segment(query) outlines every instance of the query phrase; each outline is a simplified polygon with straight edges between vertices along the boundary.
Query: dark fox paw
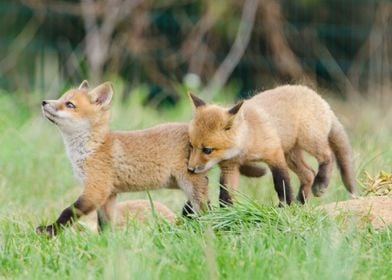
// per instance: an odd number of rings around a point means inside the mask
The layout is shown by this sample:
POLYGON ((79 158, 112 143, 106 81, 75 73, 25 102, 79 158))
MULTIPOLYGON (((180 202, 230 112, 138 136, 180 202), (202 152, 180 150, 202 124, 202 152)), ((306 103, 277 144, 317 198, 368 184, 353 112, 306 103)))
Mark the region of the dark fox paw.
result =
MULTIPOLYGON (((183 217, 192 219, 196 218, 198 214, 193 207, 191 202, 188 200, 185 204, 182 209, 182 215, 183 217)), ((206 209, 207 211, 211 210, 211 205, 209 200, 207 203, 206 209)))
POLYGON ((54 225, 49 225, 47 226, 38 226, 36 229, 36 233, 41 235, 45 235, 50 238, 54 237, 57 233, 56 228, 54 225))
POLYGON ((196 215, 196 211, 194 210, 190 201, 187 201, 183 207, 182 212, 182 216, 188 218, 192 218, 196 215))
POLYGON ((326 192, 328 185, 326 185, 322 183, 315 183, 312 187, 312 192, 315 197, 320 197, 326 192))
MULTIPOLYGON (((323 195, 326 191, 328 187, 329 183, 329 178, 325 176, 318 174, 317 174, 314 180, 312 187, 312 192, 314 196, 319 197, 323 195)), ((319 171, 319 173, 323 173, 321 172, 319 171)))

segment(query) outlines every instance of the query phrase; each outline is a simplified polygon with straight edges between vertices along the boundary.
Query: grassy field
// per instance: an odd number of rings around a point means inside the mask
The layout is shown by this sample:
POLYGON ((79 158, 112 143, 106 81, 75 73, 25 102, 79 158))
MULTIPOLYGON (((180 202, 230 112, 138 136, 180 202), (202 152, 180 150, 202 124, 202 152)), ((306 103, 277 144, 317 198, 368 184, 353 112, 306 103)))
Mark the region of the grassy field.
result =
MULTIPOLYGON (((79 233, 68 229, 52 241, 36 235, 34 229, 37 225, 53 221, 61 211, 73 201, 81 190, 72 176, 70 165, 65 155, 60 135, 55 127, 41 116, 38 95, 22 100, 0 91, 0 278, 27 279, 212 279, 220 278, 235 279, 392 279, 392 227, 377 231, 371 227, 359 229, 349 225, 343 227, 340 221, 329 220, 323 212, 315 209, 318 204, 347 199, 347 194, 335 169, 328 192, 321 198, 312 198, 306 207, 293 206, 283 209, 276 208, 277 201, 270 174, 260 179, 241 179, 239 201, 234 208, 214 211, 205 215, 198 221, 181 221, 175 226, 157 224, 153 218, 148 225, 132 224, 125 230, 96 235, 87 231, 79 233)), ((392 164, 392 110, 382 110, 377 106, 361 101, 346 103, 330 100, 333 107, 348 130, 353 144, 357 177, 360 185, 365 172, 375 176, 381 169, 390 172, 392 164)), ((139 90, 132 93, 129 101, 120 104, 120 98, 116 95, 112 118, 112 127, 118 129, 132 129, 146 127, 165 121, 188 121, 191 116, 191 108, 185 97, 176 108, 158 111, 143 105, 143 91, 139 90)), ((178 214, 186 198, 180 191, 163 190, 150 193, 153 199, 164 203, 178 214)), ((210 196, 216 206, 218 172, 215 168, 210 175, 210 196)), ((132 198, 147 198, 146 192, 121 195, 120 200, 132 198)), ((293 183, 296 187, 299 183, 293 178, 293 183)))

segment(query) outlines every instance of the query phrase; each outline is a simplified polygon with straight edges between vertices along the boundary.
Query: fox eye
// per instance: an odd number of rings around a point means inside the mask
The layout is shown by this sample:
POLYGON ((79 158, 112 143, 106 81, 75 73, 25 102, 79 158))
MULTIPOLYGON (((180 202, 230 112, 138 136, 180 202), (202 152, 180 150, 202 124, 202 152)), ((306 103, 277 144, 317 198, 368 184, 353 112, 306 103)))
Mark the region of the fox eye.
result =
POLYGON ((211 154, 213 150, 213 148, 208 148, 204 147, 203 149, 202 147, 202 152, 207 155, 211 154))
POLYGON ((66 107, 71 109, 75 109, 77 107, 71 102, 69 101, 65 103, 65 105, 66 107))

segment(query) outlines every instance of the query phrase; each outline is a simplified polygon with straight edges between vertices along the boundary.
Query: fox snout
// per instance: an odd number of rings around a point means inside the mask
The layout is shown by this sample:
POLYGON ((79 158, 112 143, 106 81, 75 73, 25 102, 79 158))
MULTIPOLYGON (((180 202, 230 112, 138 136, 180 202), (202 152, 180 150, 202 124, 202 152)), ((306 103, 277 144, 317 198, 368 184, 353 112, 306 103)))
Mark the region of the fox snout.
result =
POLYGON ((45 101, 42 101, 41 105, 43 109, 48 105, 49 105, 49 102, 47 100, 43 100, 45 101))
POLYGON ((57 125, 58 124, 56 120, 57 118, 57 110, 55 106, 52 105, 50 101, 46 100, 45 100, 41 102, 42 110, 42 111, 45 117, 51 122, 57 125))
POLYGON ((205 165, 201 163, 200 156, 194 151, 192 151, 190 155, 189 161, 188 164, 188 171, 192 172, 193 173, 198 173, 204 171, 205 167, 205 165))
MULTIPOLYGON (((44 101, 43 100, 41 104, 42 108, 43 109, 44 109, 51 105, 50 102, 51 101, 45 100, 44 101)), ((54 109, 56 108, 51 108, 54 109)), ((52 105, 51 107, 53 107, 52 105)))
POLYGON ((204 165, 192 166, 188 165, 188 171, 189 171, 193 173, 200 173, 204 171, 205 167, 204 165))

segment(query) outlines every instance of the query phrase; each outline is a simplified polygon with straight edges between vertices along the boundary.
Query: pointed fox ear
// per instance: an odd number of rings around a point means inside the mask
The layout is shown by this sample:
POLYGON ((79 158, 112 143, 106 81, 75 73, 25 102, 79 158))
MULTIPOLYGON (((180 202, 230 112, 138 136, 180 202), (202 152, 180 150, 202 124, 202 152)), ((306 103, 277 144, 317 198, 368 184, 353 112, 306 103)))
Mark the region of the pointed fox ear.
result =
POLYGON ((229 117, 224 129, 226 130, 230 130, 233 125, 235 118, 236 120, 237 114, 242 106, 244 102, 245 101, 241 101, 232 107, 232 108, 227 111, 229 115, 229 117))
POLYGON ((112 86, 110 82, 106 82, 98 86, 88 93, 92 101, 96 104, 101 106, 105 108, 109 106, 111 103, 113 94, 113 90, 112 86))
POLYGON ((82 80, 84 81, 80 84, 79 89, 83 89, 88 90, 89 86, 88 81, 86 80, 82 80))
POLYGON ((245 101, 241 101, 238 103, 230 109, 228 111, 229 114, 232 115, 236 115, 242 106, 244 102, 245 101))
POLYGON ((193 104, 195 109, 202 106, 205 106, 207 103, 201 99, 190 92, 188 92, 188 94, 193 104))

